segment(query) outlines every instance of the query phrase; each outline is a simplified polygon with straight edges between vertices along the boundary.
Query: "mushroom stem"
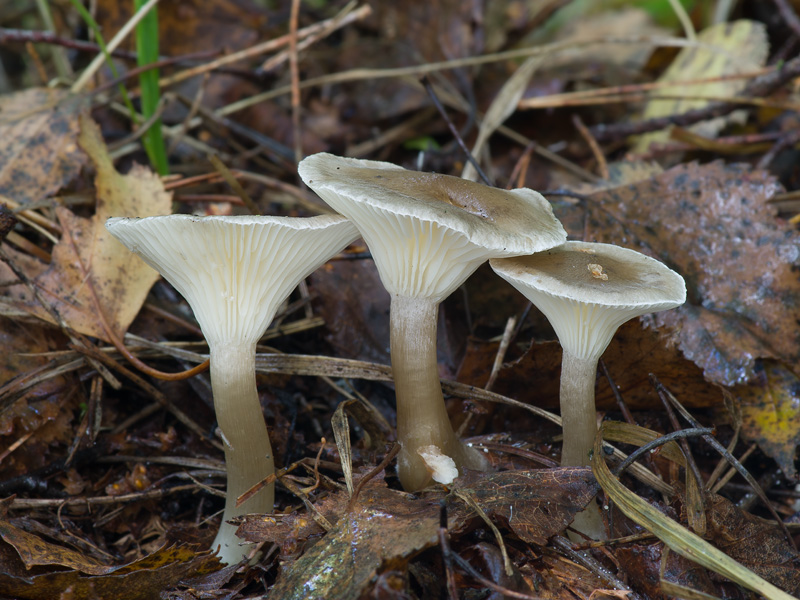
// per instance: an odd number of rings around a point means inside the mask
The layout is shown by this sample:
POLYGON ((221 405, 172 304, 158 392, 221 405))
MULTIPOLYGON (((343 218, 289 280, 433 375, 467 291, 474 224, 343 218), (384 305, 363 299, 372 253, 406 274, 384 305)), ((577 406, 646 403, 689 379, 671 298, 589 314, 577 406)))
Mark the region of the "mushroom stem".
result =
MULTIPOLYGON (((595 405, 595 387, 598 357, 582 358, 576 356, 564 348, 563 353, 560 386, 560 400, 563 437, 561 467, 589 465, 590 455, 597 432, 597 423, 595 405)), ((603 522, 596 502, 593 498, 585 509, 576 515, 572 524, 573 528, 595 540, 601 540, 606 538, 603 522)), ((577 537, 572 541, 583 541, 577 537)))
POLYGON ((248 555, 252 545, 242 542, 235 534, 237 527, 226 522, 232 518, 243 514, 272 512, 274 499, 274 483, 269 484, 237 508, 236 503, 237 498, 266 477, 274 473, 274 460, 266 426, 257 391, 255 375, 255 344, 222 343, 210 346, 210 367, 211 381, 218 424, 222 433, 227 469, 227 483, 225 507, 221 526, 211 548, 220 547, 220 559, 227 564, 235 564, 248 555))
POLYGON ((423 488, 431 482, 432 475, 428 466, 419 453, 420 449, 435 445, 440 453, 452 459, 459 469, 465 467, 478 470, 487 470, 487 460, 478 451, 464 445, 454 433, 445 405, 439 377, 436 351, 438 303, 428 298, 415 298, 393 294, 391 302, 390 327, 391 360, 396 390, 398 436, 401 448, 398 458, 398 472, 401 483, 406 490, 415 491, 423 488))
POLYGON ((564 348, 562 361, 560 387, 560 402, 563 425, 562 466, 585 466, 589 464, 589 454, 592 449, 597 429, 595 403, 595 384, 597 368, 597 358, 579 358, 564 348))

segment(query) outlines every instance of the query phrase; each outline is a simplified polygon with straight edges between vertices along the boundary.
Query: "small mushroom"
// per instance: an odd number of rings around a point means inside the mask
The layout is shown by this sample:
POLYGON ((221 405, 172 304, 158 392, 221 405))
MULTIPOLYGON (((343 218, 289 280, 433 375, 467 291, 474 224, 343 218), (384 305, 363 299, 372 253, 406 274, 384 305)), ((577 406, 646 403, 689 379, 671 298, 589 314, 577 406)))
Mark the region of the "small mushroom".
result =
POLYGON ((398 472, 403 488, 414 492, 429 484, 434 473, 440 483, 449 483, 463 467, 485 470, 488 465, 484 457, 458 440, 449 421, 440 385, 436 355, 437 306, 489 258, 533 253, 563 243, 567 235, 553 214, 550 204, 538 193, 528 189, 505 191, 450 176, 409 171, 391 163, 344 158, 322 153, 303 159, 298 170, 303 180, 334 209, 354 221, 371 252, 383 284, 391 296, 390 333, 391 354, 397 400, 397 427, 401 450, 398 456, 398 472), (442 467, 449 464, 445 459, 453 459, 456 468, 442 467))
POLYGON ((210 372, 216 415, 224 444, 227 470, 227 490, 223 522, 212 547, 220 546, 220 559, 226 563, 237 563, 250 552, 250 545, 241 543, 235 535, 236 527, 226 521, 243 514, 273 512, 274 483, 267 486, 237 508, 235 504, 238 497, 274 472, 273 455, 256 387, 255 372, 256 344, 272 320, 279 306, 303 278, 359 236, 351 222, 336 214, 307 218, 269 217, 195 217, 186 214, 143 218, 110 218, 106 224, 107 229, 133 252, 158 271, 182 294, 192 308, 210 347, 210 372))
POLYGON ((491 267, 530 300, 548 319, 559 339, 563 350, 560 392, 560 399, 563 427, 562 466, 584 466, 589 464, 589 456, 597 430, 595 406, 595 383, 598 360, 607 347, 619 326, 632 318, 648 313, 674 308, 686 302, 686 288, 683 278, 660 262, 635 251, 608 244, 573 242, 530 256, 490 260, 491 267))

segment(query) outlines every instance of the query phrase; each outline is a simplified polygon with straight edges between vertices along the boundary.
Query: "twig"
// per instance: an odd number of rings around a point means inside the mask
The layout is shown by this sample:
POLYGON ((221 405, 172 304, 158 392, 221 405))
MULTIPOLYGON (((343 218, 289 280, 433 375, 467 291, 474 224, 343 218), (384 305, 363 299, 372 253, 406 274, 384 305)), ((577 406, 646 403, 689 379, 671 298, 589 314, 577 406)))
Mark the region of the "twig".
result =
POLYGON ((797 14, 787 1, 788 0, 773 0, 786 24, 796 35, 800 35, 800 19, 797 14))
POLYGON ((254 201, 244 189, 232 172, 228 168, 225 164, 218 156, 212 154, 207 157, 211 163, 218 172, 241 200, 252 215, 261 215, 262 213, 254 201))
MULTIPOLYGON (((783 520, 778 514, 772 504, 768 499, 764 491, 755 479, 736 457, 729 453, 725 447, 712 435, 706 434, 702 438, 719 453, 745 478, 759 498, 775 519, 793 548, 797 551, 797 547, 783 520)), ((650 378, 660 397, 664 398, 694 427, 701 426, 694 418, 680 403, 652 372, 650 378)))
POLYGON ((289 58, 291 85, 292 129, 293 129, 294 145, 295 163, 299 163, 303 157, 301 125, 301 106, 299 81, 298 50, 298 28, 300 0, 292 0, 290 12, 289 51, 289 58))
POLYGON ((445 109, 438 98, 428 77, 424 76, 421 81, 425 89, 442 117, 445 121, 454 138, 464 153, 465 157, 476 170, 479 175, 486 185, 492 186, 493 185, 472 154, 464 142, 454 124, 447 114, 445 109))
POLYGON ((80 347, 72 344, 73 349, 115 370, 131 380, 149 394, 165 408, 170 412, 182 423, 202 439, 207 440, 218 449, 223 450, 222 445, 215 440, 208 440, 206 433, 200 426, 185 413, 176 406, 159 390, 146 381, 137 374, 117 362, 112 358, 94 347, 80 347))
POLYGON ((609 171, 606 159, 597 141, 583 122, 578 114, 572 114, 572 120, 574 125, 589 147, 596 160, 601 177, 605 180, 609 180, 609 171))
POLYGON ((198 485, 193 484, 189 485, 181 485, 166 489, 152 490, 116 496, 106 496, 75 498, 51 499, 14 499, 8 507, 13 510, 23 510, 77 506, 109 506, 117 504, 124 504, 161 498, 171 494, 197 489, 198 485))
POLYGON ((642 600, 641 596, 630 589, 630 587, 611 574, 606 568, 601 565, 588 554, 576 551, 573 547, 570 541, 562 536, 555 536, 552 540, 553 545, 561 552, 574 562, 586 568, 608 585, 612 585, 615 589, 629 592, 628 600, 642 600))
MULTIPOLYGON (((148 2, 138 11, 127 22, 107 45, 107 52, 113 52, 125 38, 150 11, 159 0, 148 0, 148 2)), ((78 79, 72 86, 70 91, 75 94, 79 93, 100 67, 105 60, 105 54, 99 53, 86 68, 78 79)))
MULTIPOLYGON (((612 473, 618 477, 632 464, 641 457, 661 446, 674 441, 684 441, 688 438, 693 437, 698 437, 713 432, 713 428, 691 428, 689 429, 681 429, 661 436, 639 447, 613 469, 612 473)), ((683 453, 686 454, 686 449, 683 453)))
POLYGON ((437 534, 443 557, 446 574, 446 585, 449 600, 459 600, 454 571, 452 566, 453 560, 453 553, 450 548, 448 539, 447 520, 447 510, 446 503, 442 500, 440 508, 440 523, 437 534))
POLYGON ((399 452, 401 448, 401 444, 394 443, 389 451, 380 463, 359 480, 353 491, 353 494, 348 503, 348 510, 351 510, 366 483, 375 477, 386 468, 399 452))
MULTIPOLYGON (((291 35, 287 34, 266 42, 220 58, 212 62, 189 69, 161 79, 160 86, 165 87, 218 68, 225 65, 276 50, 281 47, 288 45, 291 35)), ((343 16, 339 15, 327 20, 299 30, 298 35, 303 38, 328 29, 332 31, 369 15, 372 9, 368 6, 363 6, 358 9, 343 16)))
MULTIPOLYGON (((626 122, 611 124, 602 124, 591 127, 590 131, 598 141, 605 142, 625 138, 629 136, 663 129, 673 125, 682 126, 689 126, 701 121, 726 115, 739 108, 738 104, 731 102, 714 102, 705 107, 688 111, 677 115, 648 119, 632 123, 626 122)), ((761 97, 767 95, 776 89, 800 75, 800 55, 785 63, 782 68, 770 72, 755 78, 736 96, 746 98, 761 97)))

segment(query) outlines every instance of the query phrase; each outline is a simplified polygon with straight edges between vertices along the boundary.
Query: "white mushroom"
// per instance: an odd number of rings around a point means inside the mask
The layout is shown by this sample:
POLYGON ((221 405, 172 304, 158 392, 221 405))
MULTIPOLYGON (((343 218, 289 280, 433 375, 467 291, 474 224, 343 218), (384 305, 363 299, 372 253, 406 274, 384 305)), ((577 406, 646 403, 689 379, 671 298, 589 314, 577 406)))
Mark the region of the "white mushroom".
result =
POLYGON ((398 474, 405 490, 419 490, 430 483, 433 470, 420 454, 450 457, 458 468, 487 469, 487 461, 478 452, 462 444, 455 436, 445 406, 439 379, 436 355, 436 328, 439 303, 465 281, 488 258, 532 253, 563 243, 567 235, 553 214, 550 204, 538 193, 527 189, 505 191, 450 176, 409 171, 389 163, 344 158, 319 153, 303 160, 298 169, 303 180, 328 204, 355 223, 369 247, 385 288, 391 295, 390 344, 397 399, 397 430, 402 448, 398 457, 398 474))
MULTIPOLYGON (((635 251, 608 244, 577 242, 568 242, 563 245, 531 256, 490 260, 492 268, 530 300, 548 319, 559 339, 563 350, 560 397, 563 426, 562 466, 584 466, 589 464, 589 456, 597 430, 594 398, 597 363, 619 326, 636 316, 677 307, 686 301, 686 287, 682 277, 658 261, 635 251)), ((594 520, 595 535, 600 521, 594 520)))
POLYGON ((226 522, 233 517, 249 513, 269 513, 273 510, 274 484, 267 486, 237 508, 235 502, 239 496, 274 472, 273 455, 256 387, 255 372, 255 345, 272 320, 279 306, 303 278, 359 236, 355 227, 342 216, 330 215, 309 218, 261 217, 194 217, 186 214, 143 218, 110 218, 105 225, 109 231, 172 284, 189 303, 201 327, 210 349, 210 372, 216 415, 224 444, 227 469, 227 490, 223 521, 213 547, 220 546, 220 559, 226 563, 237 563, 248 554, 250 547, 235 538, 236 527, 226 522))

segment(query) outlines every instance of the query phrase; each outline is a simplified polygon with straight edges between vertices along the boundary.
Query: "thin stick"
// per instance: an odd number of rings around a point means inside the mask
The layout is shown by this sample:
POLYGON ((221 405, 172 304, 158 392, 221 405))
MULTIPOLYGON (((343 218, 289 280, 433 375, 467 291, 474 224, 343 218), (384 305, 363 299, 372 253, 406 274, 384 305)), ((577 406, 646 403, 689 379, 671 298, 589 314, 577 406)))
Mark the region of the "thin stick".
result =
POLYGON ((579 115, 573 113, 572 120, 574 125, 589 147, 596 160, 599 172, 603 179, 608 180, 610 176, 607 161, 597 141, 586 126, 582 121, 579 115))
MULTIPOLYGON (((122 28, 107 45, 107 49, 109 53, 114 51, 125 38, 150 11, 156 4, 160 0, 150 0, 137 12, 133 16, 122 28)), ((71 88, 70 91, 75 94, 79 93, 104 62, 106 57, 102 52, 94 58, 71 88)))
POLYGON ((303 157, 301 123, 300 117, 301 109, 300 98, 298 56, 298 28, 300 0, 292 0, 290 14, 289 62, 290 66, 291 88, 292 126, 293 130, 294 144, 295 162, 299 163, 303 157))
POLYGON ((435 106, 446 123, 459 146, 464 153, 466 158, 473 166, 485 184, 491 186, 493 185, 476 160, 464 142, 452 121, 450 119, 434 90, 429 78, 426 76, 422 78, 422 82, 428 94, 431 98, 435 106))

